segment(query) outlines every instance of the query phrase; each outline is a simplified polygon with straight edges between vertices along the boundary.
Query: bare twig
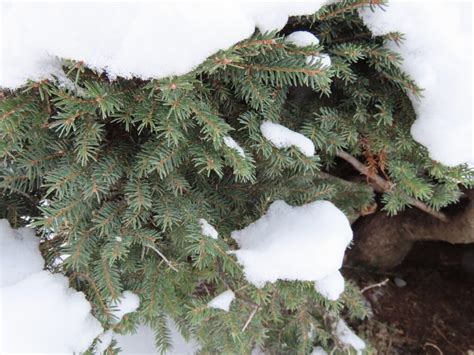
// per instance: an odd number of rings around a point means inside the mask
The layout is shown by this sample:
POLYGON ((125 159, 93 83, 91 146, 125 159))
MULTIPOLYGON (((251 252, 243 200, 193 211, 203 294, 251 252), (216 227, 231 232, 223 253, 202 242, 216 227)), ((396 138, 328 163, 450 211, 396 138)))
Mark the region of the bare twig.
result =
MULTIPOLYGON (((344 151, 339 151, 335 154, 339 157, 345 160, 353 166, 357 170, 362 174, 367 176, 380 190, 385 191, 389 191, 393 189, 393 184, 386 180, 378 174, 370 174, 369 176, 368 168, 361 162, 358 159, 344 151)), ((408 196, 408 203, 416 207, 424 212, 429 214, 443 222, 449 222, 449 220, 445 214, 434 210, 424 203, 418 200, 408 196)))
POLYGON ((380 287, 385 285, 389 280, 389 278, 387 278, 381 282, 364 287, 361 291, 361 293, 363 293, 368 290, 376 287, 380 287))
POLYGON ((175 267, 171 264, 171 263, 161 251, 160 251, 155 247, 151 245, 147 245, 145 246, 151 249, 157 253, 166 263, 171 269, 177 272, 180 271, 175 267))
POLYGON ((241 332, 244 332, 248 326, 255 315, 259 308, 259 306, 256 306, 250 315, 248 319, 242 329, 241 332))
POLYGON ((444 334, 437 326, 437 316, 436 313, 433 317, 433 327, 442 337, 445 340, 452 346, 461 354, 463 353, 463 350, 461 349, 455 344, 447 338, 444 334))
POLYGON ((425 349, 428 346, 432 347, 438 351, 440 355, 444 355, 444 354, 440 348, 435 344, 428 342, 427 341, 424 345, 425 349))

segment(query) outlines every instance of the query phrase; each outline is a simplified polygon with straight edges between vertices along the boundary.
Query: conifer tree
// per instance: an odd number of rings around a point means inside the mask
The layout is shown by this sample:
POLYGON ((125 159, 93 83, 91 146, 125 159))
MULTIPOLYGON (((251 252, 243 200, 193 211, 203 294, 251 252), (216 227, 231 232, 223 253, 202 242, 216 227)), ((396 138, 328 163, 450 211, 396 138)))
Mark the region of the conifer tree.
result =
POLYGON ((352 220, 372 209, 378 195, 383 209, 391 216, 409 207, 419 208, 437 218, 446 218, 439 210, 460 198, 460 185, 469 185, 473 175, 467 166, 448 168, 430 159, 425 148, 416 143, 409 134, 415 115, 409 96, 420 96, 421 88, 399 69, 401 58, 383 45, 388 40, 403 41, 400 32, 373 37, 358 15, 357 8, 367 5, 367 1, 349 0, 326 6, 312 16, 294 18, 282 33, 255 33, 252 37, 212 56, 189 74, 150 81, 117 79, 113 81, 78 62, 64 60, 64 67, 70 86, 50 80, 30 83, 20 91, 5 93, 0 104, 0 218, 8 218, 13 225, 25 225, 24 215, 34 217, 33 225, 43 233, 42 250, 48 269, 68 275, 71 286, 85 293, 103 327, 119 333, 130 332, 143 322, 155 331, 157 348, 165 352, 171 342, 165 319, 170 315, 184 335, 199 340, 202 353, 248 353, 256 346, 270 353, 310 353, 315 345, 342 353, 345 347, 334 334, 334 322, 340 317, 357 320, 368 315, 356 285, 347 280, 345 292, 338 301, 329 301, 315 291, 312 283, 281 281, 258 289, 245 279, 240 264, 228 251, 236 248, 229 232, 240 229, 262 216, 274 200, 283 200, 294 206, 318 200, 330 200, 352 220), (310 158, 295 147, 277 149, 261 134, 260 125, 265 121, 279 123, 310 138, 317 150, 310 158), (115 324, 109 306, 125 290, 131 290, 140 296, 140 308, 115 324), (285 40, 285 35, 302 28, 318 36, 321 44, 298 48, 285 40), (230 312, 218 312, 206 306, 210 299, 229 288, 237 295, 230 312), (203 236, 199 220, 210 221, 222 237, 215 239, 203 236), (330 53, 331 65, 306 61, 306 57, 330 53), (62 263, 56 262, 60 255, 68 255, 62 263), (365 179, 353 179, 361 173, 365 179))

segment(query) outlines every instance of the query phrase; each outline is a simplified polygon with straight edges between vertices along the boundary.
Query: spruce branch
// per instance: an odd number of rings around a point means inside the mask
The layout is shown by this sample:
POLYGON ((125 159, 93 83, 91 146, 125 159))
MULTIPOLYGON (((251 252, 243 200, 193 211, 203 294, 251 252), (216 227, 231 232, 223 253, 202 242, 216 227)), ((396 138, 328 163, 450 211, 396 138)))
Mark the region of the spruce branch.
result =
MULTIPOLYGON (((366 176, 371 180, 375 187, 384 192, 389 191, 393 189, 394 185, 377 174, 369 174, 368 168, 361 162, 356 158, 348 153, 343 151, 338 151, 336 154, 338 157, 343 159, 349 163, 357 170, 362 174, 366 176)), ((418 200, 408 196, 408 202, 419 209, 446 223, 450 221, 444 213, 434 210, 424 203, 418 200)))

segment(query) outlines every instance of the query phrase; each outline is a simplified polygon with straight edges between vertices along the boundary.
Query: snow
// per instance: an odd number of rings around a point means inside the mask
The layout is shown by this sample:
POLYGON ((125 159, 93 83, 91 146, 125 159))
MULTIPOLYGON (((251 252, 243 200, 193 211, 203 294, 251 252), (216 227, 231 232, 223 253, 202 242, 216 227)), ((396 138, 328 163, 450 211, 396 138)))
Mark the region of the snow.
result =
POLYGON ((95 346, 95 354, 102 354, 110 345, 112 341, 113 335, 114 334, 112 330, 108 330, 100 335, 97 343, 95 346))
POLYGON ((290 34, 286 37, 285 41, 299 47, 305 47, 313 45, 317 45, 319 44, 319 40, 315 35, 310 32, 306 31, 295 31, 290 34))
POLYGON ((232 290, 227 290, 225 291, 214 298, 208 303, 208 307, 212 308, 221 309, 225 311, 229 311, 230 305, 236 296, 232 290))
POLYGON ((123 292, 120 298, 111 304, 111 314, 115 317, 116 322, 120 322, 124 315, 135 311, 138 309, 140 301, 138 296, 132 292, 127 290, 123 292))
POLYGON ((375 35, 382 34, 391 31, 398 31, 404 33, 406 39, 399 48, 394 42, 388 47, 400 53, 404 59, 402 69, 412 77, 424 90, 422 100, 412 100, 417 114, 417 119, 411 128, 411 132, 415 140, 427 147, 431 158, 449 166, 465 163, 474 165, 472 99, 472 4, 468 2, 457 2, 447 1, 424 3, 418 2, 391 2, 385 10, 373 13, 368 9, 361 10, 361 14, 365 22, 375 35))
MULTIPOLYGON (((315 35, 310 32, 306 31, 297 31, 293 32, 285 38, 285 41, 299 47, 315 46, 319 44, 319 39, 315 35)), ((331 60, 328 54, 323 54, 316 56, 310 55, 306 57, 306 64, 315 64, 319 63, 323 67, 329 67, 331 64, 331 60)))
POLYGON ((344 279, 340 272, 338 271, 330 274, 324 278, 315 282, 315 290, 328 299, 333 301, 337 300, 344 290, 344 279))
POLYGON ((245 157, 245 155, 244 151, 240 146, 233 138, 229 136, 225 136, 223 140, 224 140, 224 144, 230 148, 235 150, 243 157, 245 157))
MULTIPOLYGON (((115 334, 114 338, 117 342, 117 344, 122 350, 121 354, 127 355, 148 354, 156 354, 157 352, 155 345, 155 339, 153 331, 150 327, 144 325, 140 325, 135 334, 131 334, 125 335, 115 334)), ((169 316, 167 319, 167 324, 170 331, 170 337, 172 345, 172 349, 166 353, 172 355, 176 354, 185 355, 189 355, 193 354, 199 350, 199 345, 195 340, 186 341, 177 328, 175 323, 169 316)))
POLYGON ((44 261, 39 252, 39 240, 32 229, 22 228, 15 230, 10 227, 9 222, 5 219, 0 219, 0 287, 10 286, 24 279, 32 274, 42 270, 44 266, 44 261))
POLYGON ((340 342, 347 346, 353 347, 357 352, 357 354, 361 354, 366 345, 364 341, 355 334, 347 325, 342 319, 339 319, 336 326, 336 335, 340 342))
POLYGON ((327 355, 327 353, 322 347, 318 346, 316 347, 314 347, 312 352, 311 355, 327 355))
POLYGON ((38 246, 38 240, 35 236, 33 230, 26 228, 12 229, 6 220, 0 220, 1 273, 0 292, 1 311, 0 318, 0 353, 63 353, 84 352, 103 330, 100 324, 90 313, 91 307, 82 292, 78 292, 70 288, 66 277, 43 270, 43 262, 38 246))
POLYGON ((309 157, 313 156, 315 152, 315 148, 313 143, 310 139, 299 133, 293 131, 279 124, 274 123, 269 121, 266 121, 261 124, 260 128, 262 133, 264 137, 270 141, 275 147, 280 148, 288 148, 294 146, 300 150, 303 154, 309 157))
POLYGON ((284 2, 244 2, 227 0, 217 2, 187 1, 177 2, 163 1, 117 2, 75 2, 69 1, 47 2, 23 2, 3 0, 0 6, 0 19, 2 23, 0 87, 15 89, 26 83, 27 79, 38 80, 53 77, 64 77, 58 57, 82 61, 90 67, 105 71, 110 78, 121 77, 159 78, 187 73, 220 49, 224 49, 252 35, 256 27, 263 32, 282 29, 290 15, 302 15, 315 13, 326 1, 284 2), (103 21, 105 13, 108 21, 103 21))
POLYGON ((198 220, 200 221, 199 222, 201 227, 201 233, 205 236, 209 237, 213 239, 217 239, 218 237, 218 233, 216 229, 206 220, 202 218, 198 220))
POLYGON ((331 59, 329 55, 325 53, 324 53, 319 56, 314 56, 313 59, 314 63, 319 62, 320 62, 321 67, 325 68, 330 67, 332 63, 331 59))
POLYGON ((244 269, 247 280, 258 287, 263 287, 266 282, 274 282, 279 279, 284 280, 318 281, 337 271, 341 267, 345 249, 352 239, 352 231, 348 220, 344 214, 329 201, 317 201, 298 207, 293 207, 280 200, 272 203, 266 214, 240 231, 234 231, 231 235, 238 243, 239 249, 233 252, 244 269))

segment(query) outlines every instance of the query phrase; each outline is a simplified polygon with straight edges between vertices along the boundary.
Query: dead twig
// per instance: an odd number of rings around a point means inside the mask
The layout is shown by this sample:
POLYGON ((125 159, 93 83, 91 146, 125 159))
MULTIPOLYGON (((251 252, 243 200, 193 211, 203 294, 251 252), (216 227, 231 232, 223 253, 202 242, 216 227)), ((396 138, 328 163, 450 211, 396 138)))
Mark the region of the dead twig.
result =
POLYGON ((241 332, 244 332, 248 326, 255 315, 259 308, 259 306, 256 306, 250 315, 248 319, 242 329, 241 332))
POLYGON ((386 278, 386 279, 378 283, 374 284, 364 287, 361 291, 361 293, 363 293, 368 290, 377 287, 381 287, 385 285, 389 280, 389 278, 386 278))
POLYGON ((171 264, 171 263, 166 257, 163 253, 153 246, 151 245, 147 245, 145 246, 156 252, 171 269, 177 272, 179 272, 179 270, 171 264))
POLYGON ((428 346, 429 346, 435 349, 439 352, 440 355, 444 355, 444 354, 440 348, 435 344, 428 342, 427 341, 424 345, 424 349, 425 348, 428 346))
MULTIPOLYGON (((393 189, 394 185, 390 182, 386 180, 378 174, 369 174, 368 169, 365 165, 356 158, 346 152, 342 151, 339 151, 335 154, 340 158, 345 160, 349 163, 357 170, 362 174, 366 176, 371 179, 376 188, 382 191, 389 191, 393 189)), ((444 213, 436 211, 424 203, 418 200, 408 196, 408 202, 412 205, 424 212, 429 214, 445 223, 449 222, 448 218, 444 213)))

